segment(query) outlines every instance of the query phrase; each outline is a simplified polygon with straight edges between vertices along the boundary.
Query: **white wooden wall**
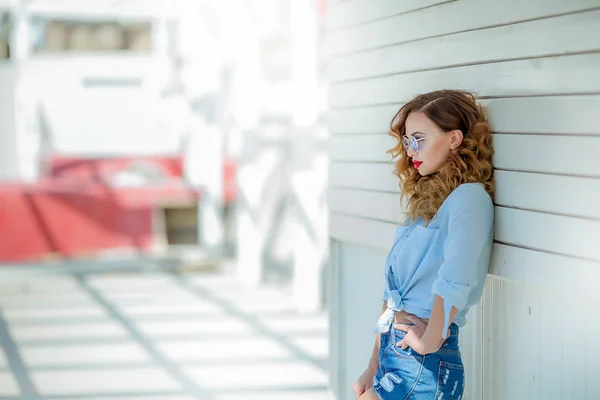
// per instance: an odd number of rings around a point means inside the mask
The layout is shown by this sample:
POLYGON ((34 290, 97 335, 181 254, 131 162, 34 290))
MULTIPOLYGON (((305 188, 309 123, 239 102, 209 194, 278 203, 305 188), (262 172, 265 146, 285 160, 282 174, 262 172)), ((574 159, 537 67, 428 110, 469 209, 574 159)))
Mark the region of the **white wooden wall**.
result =
POLYGON ((331 154, 329 198, 333 264, 331 294, 332 389, 339 399, 351 399, 350 385, 366 365, 375 338, 371 333, 379 311, 385 255, 392 241, 393 231, 402 214, 398 187, 387 151, 394 142, 387 134, 390 119, 400 106, 417 94, 446 87, 475 91, 487 107, 494 134, 497 188, 495 247, 486 289, 481 303, 469 313, 467 326, 462 331, 462 351, 467 370, 467 395, 469 399, 597 399, 600 395, 600 341, 599 285, 600 279, 600 0, 455 0, 349 0, 330 3, 328 19, 331 154))

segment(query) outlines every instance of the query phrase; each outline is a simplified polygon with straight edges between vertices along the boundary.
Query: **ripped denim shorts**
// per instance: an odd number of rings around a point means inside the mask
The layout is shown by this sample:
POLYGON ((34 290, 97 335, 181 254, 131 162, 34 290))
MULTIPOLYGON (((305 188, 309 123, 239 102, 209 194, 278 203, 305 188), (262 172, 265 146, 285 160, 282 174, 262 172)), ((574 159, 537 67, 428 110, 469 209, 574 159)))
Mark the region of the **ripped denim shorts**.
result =
POLYGON ((439 399, 450 400, 458 400, 462 398, 464 387, 464 369, 458 345, 458 328, 457 324, 451 324, 449 336, 438 351, 424 356, 415 352, 410 348, 403 350, 395 344, 404 338, 405 332, 399 331, 391 327, 388 333, 381 333, 381 343, 379 355, 379 369, 374 379, 373 389, 382 400, 435 400, 439 399))

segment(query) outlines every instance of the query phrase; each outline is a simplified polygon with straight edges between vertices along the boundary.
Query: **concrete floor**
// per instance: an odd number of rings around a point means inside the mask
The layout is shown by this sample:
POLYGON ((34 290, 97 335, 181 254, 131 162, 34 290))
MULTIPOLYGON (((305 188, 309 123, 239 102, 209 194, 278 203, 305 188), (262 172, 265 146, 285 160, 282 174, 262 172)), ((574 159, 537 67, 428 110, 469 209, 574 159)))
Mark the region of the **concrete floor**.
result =
POLYGON ((291 299, 282 288, 271 286, 254 289, 241 287, 223 275, 201 273, 177 275, 163 272, 139 273, 77 274, 27 275, 0 280, 0 399, 142 399, 265 400, 328 399, 327 386, 328 327, 326 315, 299 315, 292 310, 291 299))

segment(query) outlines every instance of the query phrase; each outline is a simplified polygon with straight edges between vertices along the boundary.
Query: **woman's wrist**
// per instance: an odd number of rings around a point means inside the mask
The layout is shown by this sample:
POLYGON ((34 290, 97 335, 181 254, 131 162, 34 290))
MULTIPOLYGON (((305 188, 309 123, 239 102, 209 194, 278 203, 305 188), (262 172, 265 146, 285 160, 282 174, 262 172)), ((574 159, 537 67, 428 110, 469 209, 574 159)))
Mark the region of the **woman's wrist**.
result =
POLYGON ((444 342, 439 340, 429 338, 426 334, 421 339, 419 345, 420 345, 420 349, 423 353, 421 354, 428 354, 437 352, 441 346, 441 344, 444 342))

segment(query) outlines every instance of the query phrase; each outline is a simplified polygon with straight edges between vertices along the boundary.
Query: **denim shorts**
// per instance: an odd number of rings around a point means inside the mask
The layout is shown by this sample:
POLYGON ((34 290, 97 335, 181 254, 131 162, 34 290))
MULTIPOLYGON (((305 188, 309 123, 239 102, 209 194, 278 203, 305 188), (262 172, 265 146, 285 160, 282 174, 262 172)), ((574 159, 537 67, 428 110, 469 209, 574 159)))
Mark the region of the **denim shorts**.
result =
POLYGON ((379 368, 374 380, 373 389, 382 400, 439 400, 457 400, 462 398, 464 387, 464 369, 458 345, 458 328, 457 324, 450 324, 450 334, 438 351, 424 356, 415 352, 410 348, 404 350, 394 345, 405 337, 405 332, 399 331, 392 327, 389 332, 381 334, 381 343, 379 355, 379 368))

